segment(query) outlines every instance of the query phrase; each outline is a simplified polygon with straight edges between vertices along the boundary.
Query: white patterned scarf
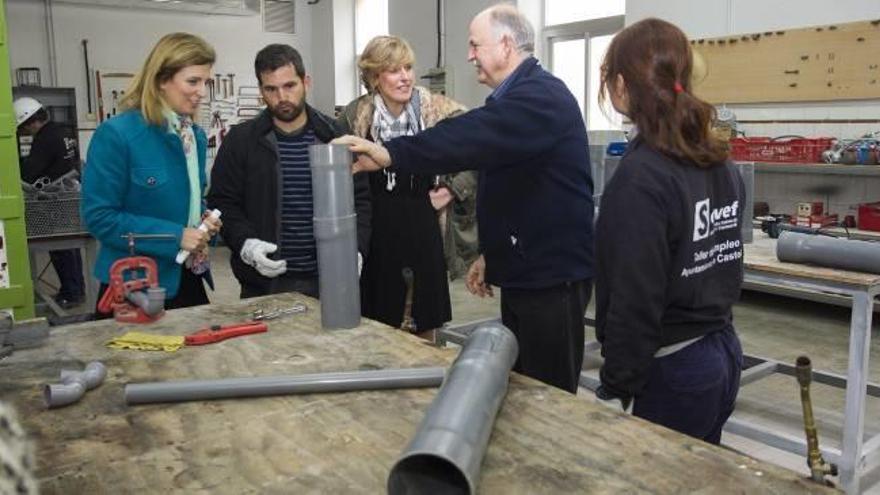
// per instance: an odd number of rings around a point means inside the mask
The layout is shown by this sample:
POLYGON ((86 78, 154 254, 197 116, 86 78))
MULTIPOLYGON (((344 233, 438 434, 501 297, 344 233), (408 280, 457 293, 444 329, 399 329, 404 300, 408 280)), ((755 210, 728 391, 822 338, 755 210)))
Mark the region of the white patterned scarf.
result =
MULTIPOLYGON (((417 134, 426 127, 419 113, 420 101, 418 91, 414 90, 411 98, 399 116, 395 117, 391 114, 380 94, 376 93, 373 98, 374 108, 371 135, 376 142, 380 144, 401 136, 409 136, 417 134)), ((389 172, 385 168, 386 188, 390 192, 396 187, 396 172, 389 172)))
POLYGON ((201 221, 201 192, 199 176, 199 168, 196 141, 192 126, 193 122, 192 117, 178 114, 166 108, 164 114, 168 123, 168 131, 180 137, 185 156, 190 187, 190 193, 188 213, 188 227, 197 227, 201 221))

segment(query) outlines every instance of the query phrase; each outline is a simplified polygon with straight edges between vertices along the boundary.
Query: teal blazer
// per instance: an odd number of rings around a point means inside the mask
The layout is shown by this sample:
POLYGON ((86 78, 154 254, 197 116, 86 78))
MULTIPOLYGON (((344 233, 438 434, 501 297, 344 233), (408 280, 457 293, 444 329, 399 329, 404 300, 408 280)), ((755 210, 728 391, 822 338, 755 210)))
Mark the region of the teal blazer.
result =
MULTIPOLYGON (((166 296, 169 300, 177 295, 182 267, 174 262, 188 218, 190 189, 185 156, 180 138, 167 130, 146 122, 139 110, 128 110, 108 120, 98 127, 90 142, 82 182, 81 215, 87 229, 101 244, 94 270, 95 277, 103 283, 109 283, 109 270, 114 261, 130 255, 125 237, 128 233, 143 234, 171 234, 173 239, 147 239, 135 241, 135 254, 152 257, 157 263, 159 271, 159 284, 166 289, 166 296)), ((206 186, 205 166, 207 141, 203 131, 194 125, 198 156, 200 189, 202 197, 206 186)))

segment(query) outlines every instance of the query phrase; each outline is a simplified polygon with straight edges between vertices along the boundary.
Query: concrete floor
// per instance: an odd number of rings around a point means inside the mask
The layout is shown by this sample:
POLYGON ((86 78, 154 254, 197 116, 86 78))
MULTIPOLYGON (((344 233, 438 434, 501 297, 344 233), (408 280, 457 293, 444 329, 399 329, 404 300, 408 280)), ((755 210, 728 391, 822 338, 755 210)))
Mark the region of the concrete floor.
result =
MULTIPOLYGON (((848 358, 849 309, 755 292, 746 292, 734 309, 735 325, 746 353, 791 363, 801 354, 811 357, 814 369, 846 375, 848 358)), ((774 429, 778 429, 799 437, 803 434, 802 415, 797 382, 791 377, 776 375, 746 386, 740 391, 735 417, 751 420, 774 429)), ((814 411, 818 424, 820 445, 840 448, 844 405, 844 390, 815 384, 812 388, 814 411)), ((482 299, 471 296, 460 280, 450 283, 454 325, 499 315, 498 297, 482 299)), ((804 458, 734 435, 726 434, 722 440, 725 445, 760 459, 808 474, 804 458)), ((208 294, 213 304, 238 300, 239 288, 229 268, 229 251, 225 247, 213 250, 212 261, 216 291, 208 294)), ((880 326, 880 316, 874 317, 870 355, 870 382, 880 383, 880 341, 877 337, 880 326)), ((880 398, 868 400, 865 425, 866 436, 880 434, 880 398)), ((865 493, 880 495, 880 471, 862 480, 862 487, 865 493)), ((598 363, 588 359, 584 368, 595 372, 598 363)), ((44 277, 49 283, 53 283, 54 274, 50 268, 44 277)), ((91 308, 79 307, 74 312, 87 313, 91 308)), ((579 395, 589 401, 589 392, 583 391, 579 395)), ((588 329, 587 338, 591 340, 595 336, 588 329)), ((51 293, 52 287, 42 285, 51 293)))

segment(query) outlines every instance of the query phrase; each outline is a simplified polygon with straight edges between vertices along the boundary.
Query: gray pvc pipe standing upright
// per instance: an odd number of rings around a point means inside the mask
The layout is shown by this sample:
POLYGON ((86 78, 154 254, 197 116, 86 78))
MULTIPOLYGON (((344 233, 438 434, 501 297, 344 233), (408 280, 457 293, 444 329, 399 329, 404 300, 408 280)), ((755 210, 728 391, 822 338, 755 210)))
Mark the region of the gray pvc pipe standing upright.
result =
POLYGON ((777 258, 781 261, 800 263, 812 263, 817 265, 861 272, 880 274, 880 243, 876 242, 862 241, 819 235, 806 234, 788 231, 782 231, 779 236, 776 248, 777 258))
POLYGON ((518 355, 518 344, 512 332, 499 324, 489 324, 476 328, 450 369, 442 386, 409 444, 390 472, 387 485, 389 494, 454 493, 474 494, 478 483, 481 463, 493 428, 495 417, 506 394, 509 375, 518 355))
POLYGON ((309 149, 314 207, 314 230, 317 246, 322 327, 326 329, 341 329, 357 327, 360 323, 360 306, 359 283, 357 268, 357 225, 354 204, 353 183, 351 169, 352 155, 345 145, 311 145, 309 149))

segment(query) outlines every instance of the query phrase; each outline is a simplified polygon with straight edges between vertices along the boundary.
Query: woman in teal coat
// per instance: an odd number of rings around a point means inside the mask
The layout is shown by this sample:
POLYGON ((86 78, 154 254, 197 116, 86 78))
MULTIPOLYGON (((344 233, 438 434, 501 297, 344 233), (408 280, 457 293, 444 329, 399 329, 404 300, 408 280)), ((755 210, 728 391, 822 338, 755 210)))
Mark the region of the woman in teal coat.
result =
POLYGON ((82 216, 89 231, 101 243, 94 274, 102 282, 99 298, 106 291, 110 278, 110 267, 118 259, 129 256, 127 234, 163 235, 167 238, 135 239, 135 253, 149 257, 157 261, 159 284, 166 289, 166 309, 209 303, 201 277, 207 274, 207 243, 220 227, 219 220, 207 219, 208 232, 197 229, 204 215, 206 140, 204 132, 191 122, 210 78, 215 56, 213 48, 200 38, 186 33, 173 33, 165 36, 155 45, 120 105, 125 111, 99 126, 90 143, 82 182, 82 216), (174 261, 180 249, 192 254, 182 266, 174 261))

